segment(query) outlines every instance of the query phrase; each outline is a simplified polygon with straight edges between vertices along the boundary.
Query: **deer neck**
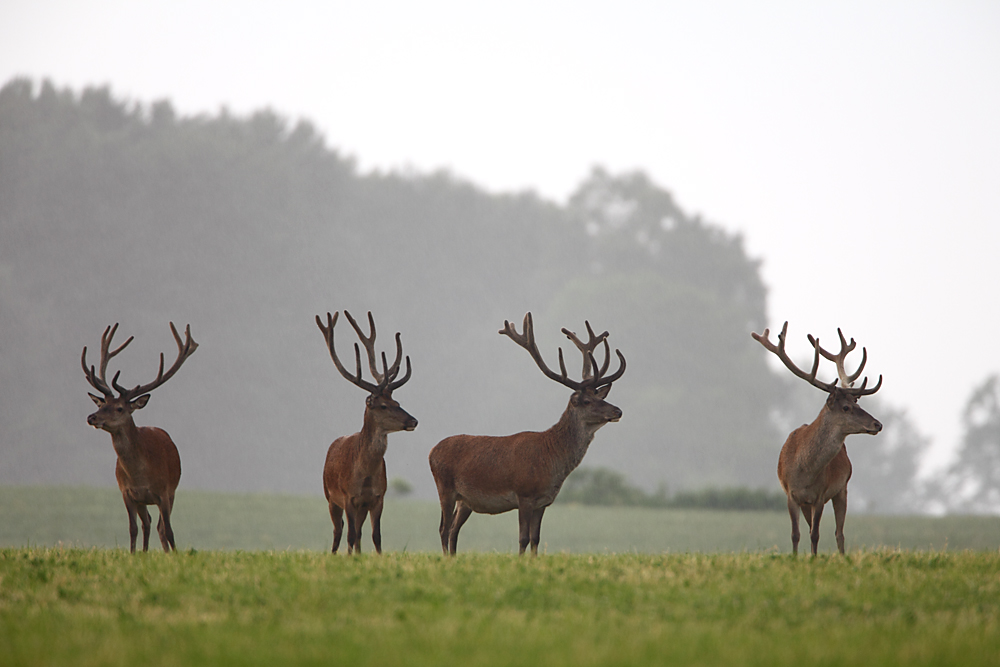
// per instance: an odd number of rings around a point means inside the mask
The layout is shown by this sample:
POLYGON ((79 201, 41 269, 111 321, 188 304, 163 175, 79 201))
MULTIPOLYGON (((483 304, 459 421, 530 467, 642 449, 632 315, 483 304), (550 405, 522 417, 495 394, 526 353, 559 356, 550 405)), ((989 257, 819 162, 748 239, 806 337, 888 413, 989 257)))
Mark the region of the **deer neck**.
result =
POLYGON ((566 476, 579 465, 587 452, 596 432, 603 424, 586 424, 580 417, 579 413, 570 406, 566 409, 558 422, 549 429, 549 442, 554 454, 562 461, 566 468, 565 472, 566 476))
POLYGON ((131 469, 136 466, 139 465, 142 455, 139 445, 139 430, 130 416, 125 423, 121 425, 118 429, 111 431, 112 443, 118 458, 126 469, 131 469))
POLYGON ((374 465, 382 460, 387 450, 387 438, 388 432, 381 428, 370 410, 366 407, 363 427, 359 434, 358 443, 363 457, 370 463, 374 465))
POLYGON ((825 405, 814 422, 811 437, 808 442, 806 455, 810 463, 810 468, 821 470, 833 460, 844 446, 845 439, 847 434, 840 428, 830 410, 825 405))

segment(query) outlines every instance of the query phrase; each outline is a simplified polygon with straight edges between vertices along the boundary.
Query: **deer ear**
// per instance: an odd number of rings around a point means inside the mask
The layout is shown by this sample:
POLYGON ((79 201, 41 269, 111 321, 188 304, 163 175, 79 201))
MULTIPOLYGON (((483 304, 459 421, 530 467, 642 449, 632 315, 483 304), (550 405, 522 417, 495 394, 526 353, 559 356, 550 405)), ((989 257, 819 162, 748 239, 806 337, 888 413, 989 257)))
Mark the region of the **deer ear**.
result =
POLYGON ((140 396, 130 403, 131 410, 142 409, 148 402, 150 398, 151 394, 147 394, 140 396))
POLYGON ((605 399, 609 394, 612 385, 609 384, 602 387, 595 392, 596 396, 601 399, 605 399))
POLYGON ((368 407, 372 407, 374 399, 374 395, 370 394, 366 399, 366 406, 368 407))
POLYGON ((105 402, 104 398, 91 394, 88 391, 88 395, 92 400, 99 408, 104 406, 105 402))

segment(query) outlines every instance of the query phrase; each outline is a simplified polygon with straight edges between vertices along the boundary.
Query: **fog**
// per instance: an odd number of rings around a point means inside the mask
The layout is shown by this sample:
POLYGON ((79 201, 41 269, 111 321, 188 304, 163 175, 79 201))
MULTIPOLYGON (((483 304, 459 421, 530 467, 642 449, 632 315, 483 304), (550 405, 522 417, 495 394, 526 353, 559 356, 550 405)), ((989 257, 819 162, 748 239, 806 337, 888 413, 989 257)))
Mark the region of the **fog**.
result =
MULTIPOLYGON (((222 106, 239 119, 265 107, 313 123, 328 148, 352 162, 358 176, 398 169, 421 177, 444 167, 485 196, 530 190, 561 211, 597 163, 616 175, 639 169, 671 194, 687 219, 700 219, 740 241, 767 292, 762 324, 777 329, 786 318, 799 345, 808 331, 829 340, 839 326, 869 349, 869 370, 886 378, 879 400, 901 409, 932 445, 924 470, 942 465, 961 439, 961 409, 975 386, 1000 367, 995 338, 1000 159, 1000 12, 990 3, 891 3, 804 7, 782 3, 653 8, 640 4, 508 5, 503 13, 447 3, 347 6, 290 3, 279 17, 261 6, 43 2, 4 6, 0 23, 0 83, 21 75, 76 89, 107 84, 122 98, 146 104, 168 98, 179 116, 218 114, 222 106)), ((47 269, 59 279, 24 286, 5 256, 4 297, 39 306, 16 324, 23 337, 0 348, 19 385, 3 387, 6 406, 25 393, 35 397, 34 422, 80 423, 90 409, 77 359, 83 344, 95 348, 106 323, 137 339, 121 358, 124 376, 145 382, 159 351, 173 352, 166 321, 189 321, 202 348, 136 420, 165 426, 176 414, 193 415, 168 426, 178 443, 229 439, 213 403, 228 407, 253 374, 257 426, 245 428, 265 442, 246 455, 275 469, 274 489, 298 488, 309 475, 286 472, 315 465, 332 436, 358 428, 361 414, 326 415, 330 405, 360 405, 364 397, 335 374, 311 317, 331 309, 374 310, 382 343, 399 330, 415 374, 398 398, 422 422, 418 432, 391 436, 389 465, 414 471, 437 437, 460 431, 501 433, 550 425, 568 397, 539 374, 523 351, 496 334, 503 322, 534 309, 545 354, 554 356, 559 326, 581 329, 585 318, 607 330, 633 366, 611 395, 627 416, 599 433, 585 464, 625 467, 614 443, 646 438, 631 430, 627 384, 636 367, 664 373, 654 340, 630 338, 630 326, 586 301, 559 306, 560 279, 544 273, 552 257, 523 257, 514 265, 491 265, 488 296, 466 295, 479 311, 458 316, 433 293, 415 294, 380 282, 375 290, 323 279, 343 240, 309 244, 315 254, 297 258, 281 236, 254 242, 293 268, 241 247, 243 229, 229 243, 198 245, 197 266, 215 256, 243 269, 204 271, 214 282, 199 287, 202 305, 169 288, 129 289, 126 303, 109 302, 90 284, 123 281, 122 258, 107 252, 73 266, 60 254, 47 269), (300 286, 280 313, 254 308, 256 293, 269 285, 300 286), (547 282, 534 300, 527 281, 512 295, 500 289, 511 271, 547 282), (472 400, 489 384, 503 385, 509 404, 472 400), (77 317, 62 322, 45 310, 68 301, 79 306, 77 317), (26 365, 39 358, 66 375, 44 376, 26 365), (454 403, 447 419, 422 418, 454 403), (90 290, 70 297, 64 290, 83 284, 90 290), (207 384, 214 395, 184 392, 207 384)), ((187 484, 203 468, 219 471, 197 484, 238 489, 242 463, 228 460, 239 447, 181 446, 187 484)), ((98 474, 18 458, 28 480, 94 483, 98 474)), ((124 185, 87 218, 126 220, 142 199, 128 200, 124 185)), ((83 430, 80 447, 92 448, 94 471, 112 465, 106 435, 83 430)), ((34 256, 78 212, 68 207, 57 225, 32 227, 34 256)), ((142 284, 142 253, 164 253, 131 238, 128 280, 142 284)), ((646 486, 690 477, 658 469, 632 475, 646 486)), ((460 286, 464 276, 457 268, 417 284, 460 286)), ((462 238, 452 250, 431 255, 439 262, 464 255, 462 238)), ((377 263, 379 248, 349 247, 377 263)), ((418 239, 399 256, 428 253, 418 239)), ((0 156, 0 178, 9 173, 10 153, 0 156)), ((556 235, 544 243, 580 250, 556 235)), ((692 484, 733 481, 694 475, 692 484)), ((170 274, 165 261, 154 273, 160 281, 170 274)), ((508 208, 490 222, 521 215, 508 208)), ((175 239, 173 251, 191 249, 175 239)))

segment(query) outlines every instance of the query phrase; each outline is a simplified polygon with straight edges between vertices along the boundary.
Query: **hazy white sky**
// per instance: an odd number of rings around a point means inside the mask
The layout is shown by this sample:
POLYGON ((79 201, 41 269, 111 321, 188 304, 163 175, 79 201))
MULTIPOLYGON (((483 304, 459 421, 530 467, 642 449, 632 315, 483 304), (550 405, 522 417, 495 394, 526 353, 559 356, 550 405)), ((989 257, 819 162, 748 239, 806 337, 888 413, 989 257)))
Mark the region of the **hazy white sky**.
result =
POLYGON ((641 169, 674 193, 683 208, 743 234, 751 254, 764 260, 772 329, 790 319, 790 347, 804 355, 806 331, 835 343, 837 326, 869 348, 869 372, 884 375, 883 399, 906 408, 943 454, 960 438, 960 412, 974 384, 1000 369, 1000 256, 1000 3, 994 2, 612 2, 251 2, 0 0, 0 84, 16 76, 51 79, 58 87, 109 84, 116 95, 144 102, 169 98, 181 113, 215 112, 222 106, 241 114, 267 106, 292 119, 306 117, 323 131, 330 146, 357 158, 362 168, 443 168, 494 191, 531 189, 561 202, 596 163, 615 171, 641 169))

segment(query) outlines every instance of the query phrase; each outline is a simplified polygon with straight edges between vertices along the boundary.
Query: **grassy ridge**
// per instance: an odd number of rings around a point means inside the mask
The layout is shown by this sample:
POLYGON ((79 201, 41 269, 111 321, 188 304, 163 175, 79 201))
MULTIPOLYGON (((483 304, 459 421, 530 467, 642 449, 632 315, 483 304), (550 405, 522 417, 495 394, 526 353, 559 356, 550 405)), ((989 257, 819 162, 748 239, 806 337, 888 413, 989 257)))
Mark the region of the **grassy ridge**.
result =
MULTIPOLYGON (((556 504, 546 512, 542 533, 543 547, 550 553, 694 552, 759 551, 784 552, 790 551, 790 527, 787 515, 770 512, 735 512, 634 508, 606 508, 556 504)), ((261 494, 221 494, 181 490, 174 508, 173 522, 179 549, 271 550, 300 549, 327 551, 331 545, 332 527, 323 498, 316 496, 285 496, 261 494)), ((119 493, 114 489, 50 487, 0 487, 0 546, 15 547, 31 546, 128 547, 127 517, 119 493)), ((1000 517, 879 517, 849 513, 846 528, 848 550, 883 547, 940 550, 997 550, 1000 546, 1000 517)), ((437 503, 421 501, 388 501, 383 518, 383 544, 386 551, 436 552, 440 549, 437 531, 439 517, 437 503)), ((462 530, 460 551, 516 552, 517 520, 514 512, 494 517, 474 515, 462 530)), ((835 551, 833 512, 828 512, 822 525, 821 551, 835 551)), ((370 526, 365 526, 364 549, 370 551, 370 526)), ((155 532, 151 541, 158 548, 155 532)))
POLYGON ((315 552, 185 552, 130 555, 120 550, 0 549, 0 665, 273 665, 277 664, 426 665, 559 665, 716 664, 739 665, 994 665, 1000 649, 1000 554, 978 552, 953 553, 878 551, 811 559, 772 554, 587 555, 557 554, 534 559, 502 554, 467 553, 450 560, 435 554, 391 553, 382 557, 338 558, 315 552))

